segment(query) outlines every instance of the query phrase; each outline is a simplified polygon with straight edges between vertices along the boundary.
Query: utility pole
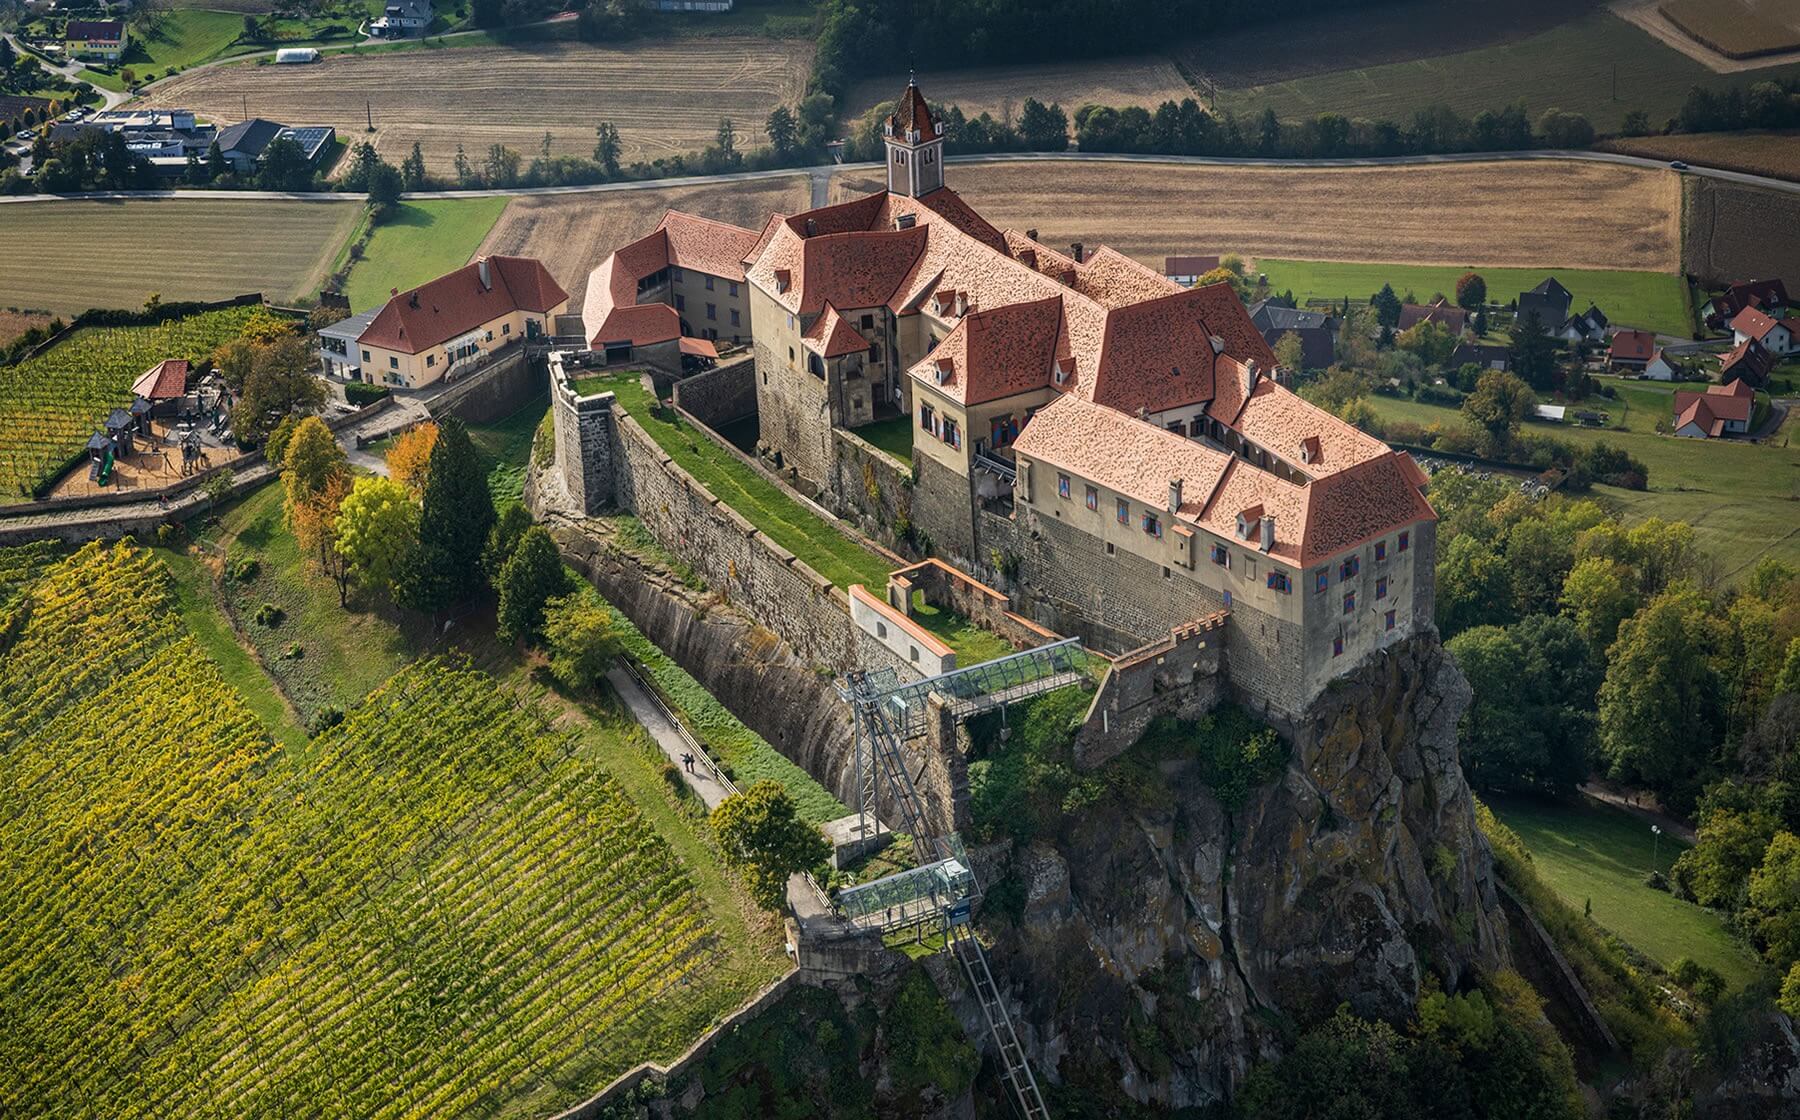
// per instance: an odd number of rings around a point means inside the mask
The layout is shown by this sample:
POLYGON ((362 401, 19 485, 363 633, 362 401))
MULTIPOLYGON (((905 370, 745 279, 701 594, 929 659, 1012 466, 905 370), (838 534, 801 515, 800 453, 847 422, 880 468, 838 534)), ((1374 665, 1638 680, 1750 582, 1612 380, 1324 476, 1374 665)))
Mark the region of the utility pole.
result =
POLYGON ((366 100, 365 104, 367 117, 367 131, 371 132, 375 131, 372 119, 372 101, 366 100))

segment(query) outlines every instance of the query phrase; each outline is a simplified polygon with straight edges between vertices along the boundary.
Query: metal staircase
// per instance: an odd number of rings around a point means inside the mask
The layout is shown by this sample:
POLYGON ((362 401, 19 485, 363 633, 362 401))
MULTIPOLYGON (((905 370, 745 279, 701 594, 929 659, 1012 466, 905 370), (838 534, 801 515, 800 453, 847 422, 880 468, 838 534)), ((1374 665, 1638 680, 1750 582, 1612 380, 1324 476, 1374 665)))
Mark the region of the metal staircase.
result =
POLYGON ((961 964, 980 1003, 995 1044, 1002 1073, 1025 1120, 1048 1120, 1049 1116, 1033 1073, 994 981, 985 955, 964 913, 959 919, 952 917, 946 932, 948 945, 961 964))

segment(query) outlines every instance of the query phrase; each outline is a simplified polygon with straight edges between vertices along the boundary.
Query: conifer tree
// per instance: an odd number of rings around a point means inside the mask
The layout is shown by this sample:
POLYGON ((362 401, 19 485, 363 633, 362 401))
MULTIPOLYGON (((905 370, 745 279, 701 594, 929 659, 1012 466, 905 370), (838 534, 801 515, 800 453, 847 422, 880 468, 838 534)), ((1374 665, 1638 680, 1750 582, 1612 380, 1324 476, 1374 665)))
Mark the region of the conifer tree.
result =
POLYGON ((404 595, 412 607, 432 612, 476 597, 487 585, 480 559, 496 516, 483 465, 460 419, 449 418, 442 422, 429 462, 427 482, 422 497, 418 561, 404 595))

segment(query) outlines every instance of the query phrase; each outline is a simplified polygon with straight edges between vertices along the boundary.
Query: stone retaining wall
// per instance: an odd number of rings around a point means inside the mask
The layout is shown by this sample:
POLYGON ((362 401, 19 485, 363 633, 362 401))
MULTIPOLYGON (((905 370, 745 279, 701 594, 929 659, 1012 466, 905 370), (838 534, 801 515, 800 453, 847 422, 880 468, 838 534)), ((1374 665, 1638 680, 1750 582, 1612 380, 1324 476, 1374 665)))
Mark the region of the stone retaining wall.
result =
POLYGON ((1210 711, 1220 697, 1225 615, 1214 615, 1174 629, 1166 637, 1118 658, 1095 694, 1073 747, 1077 765, 1092 769, 1114 758, 1135 744, 1153 720, 1165 714, 1192 720, 1210 711))
POLYGON ((714 431, 757 414, 754 355, 747 353, 738 360, 675 382, 671 390, 674 403, 681 410, 714 431))
POLYGON ((530 345, 515 343, 510 352, 502 354, 489 365, 461 380, 426 403, 433 417, 455 416, 469 423, 485 423, 508 416, 545 390, 544 362, 530 345))

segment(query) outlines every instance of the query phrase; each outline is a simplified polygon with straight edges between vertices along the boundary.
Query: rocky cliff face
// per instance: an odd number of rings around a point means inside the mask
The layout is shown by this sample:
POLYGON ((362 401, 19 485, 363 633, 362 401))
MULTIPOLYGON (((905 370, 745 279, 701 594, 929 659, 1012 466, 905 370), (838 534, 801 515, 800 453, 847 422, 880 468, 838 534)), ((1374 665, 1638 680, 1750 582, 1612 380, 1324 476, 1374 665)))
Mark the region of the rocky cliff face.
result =
POLYGON ((1490 854, 1476 827, 1456 748, 1456 725, 1471 693, 1437 639, 1426 635, 1375 656, 1319 700, 1296 731, 1288 770, 1233 814, 1220 805, 1186 761, 1164 764, 1168 808, 1119 807, 1083 813, 1052 843, 1040 843, 1009 857, 1027 894, 1020 922, 1000 925, 995 963, 1023 1008, 1023 1033, 1044 1078, 1169 1106, 1199 1106, 1224 1096, 1258 1058, 1277 1053, 1283 1032, 1330 1014, 1343 1001, 1364 1015, 1408 1016, 1427 973, 1454 987, 1474 968, 1502 967, 1508 956, 1490 854))

